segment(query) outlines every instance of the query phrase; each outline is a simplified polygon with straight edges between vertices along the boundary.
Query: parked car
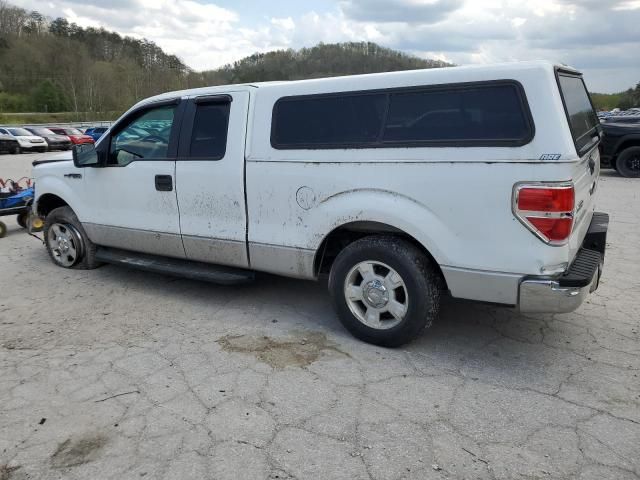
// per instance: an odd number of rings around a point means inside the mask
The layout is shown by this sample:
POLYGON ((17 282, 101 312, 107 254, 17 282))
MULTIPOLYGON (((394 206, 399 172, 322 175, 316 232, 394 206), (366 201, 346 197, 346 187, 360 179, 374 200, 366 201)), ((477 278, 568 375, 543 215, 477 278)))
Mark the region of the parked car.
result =
POLYGON ((640 124, 640 113, 638 113, 633 115, 617 116, 612 115, 600 118, 602 123, 633 123, 640 124))
POLYGON ((227 284, 250 280, 256 270, 310 280, 326 275, 334 306, 343 325, 358 338, 379 345, 398 346, 414 338, 437 318, 441 294, 520 308, 524 312, 570 312, 597 288, 603 264, 608 215, 593 212, 599 173, 600 126, 579 71, 536 61, 508 65, 443 68, 299 81, 216 87, 164 94, 140 102, 122 116, 97 145, 75 146, 72 161, 35 162, 36 212, 46 217, 45 244, 52 261, 60 267, 90 269, 104 261, 227 284))
POLYGON ((16 154, 19 150, 19 144, 17 140, 13 136, 4 134, 0 134, 0 153, 9 153, 16 154))
POLYGON ((601 159, 603 167, 608 167, 616 169, 623 177, 640 178, 640 123, 606 122, 602 126, 604 137, 600 145, 600 149, 601 159))
POLYGON ((92 127, 87 129, 84 133, 90 136, 96 141, 109 129, 106 127, 92 127))
POLYGON ((0 127, 0 134, 9 135, 16 139, 18 143, 18 147, 15 153, 20 153, 24 151, 36 151, 43 152, 47 151, 47 144, 42 137, 34 135, 29 131, 23 128, 17 127, 0 127))
POLYGON ((42 137, 46 142, 49 150, 67 150, 71 149, 72 145, 71 141, 68 136, 64 135, 59 135, 51 131, 50 129, 42 127, 25 127, 25 129, 35 135, 42 137))
POLYGON ((67 136, 74 146, 75 145, 90 143, 94 143, 94 140, 91 136, 83 134, 81 131, 76 128, 60 127, 48 127, 55 134, 67 136))

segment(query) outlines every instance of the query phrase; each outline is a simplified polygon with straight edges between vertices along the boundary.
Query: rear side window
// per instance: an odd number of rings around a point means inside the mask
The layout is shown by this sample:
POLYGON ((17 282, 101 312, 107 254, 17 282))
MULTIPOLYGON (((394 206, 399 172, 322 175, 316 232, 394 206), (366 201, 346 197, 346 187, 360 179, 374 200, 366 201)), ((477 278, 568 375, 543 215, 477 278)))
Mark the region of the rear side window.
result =
POLYGON ((599 124, 597 116, 594 110, 583 81, 581 77, 565 75, 560 74, 558 78, 561 92, 567 113, 571 131, 577 150, 579 154, 592 143, 592 138, 599 124))
POLYGON ((478 141, 517 142, 527 138, 529 134, 529 126, 516 87, 511 85, 504 85, 454 90, 392 94, 383 140, 394 142, 447 142, 451 141, 470 142, 478 141))
POLYGON ((225 102, 221 103, 197 103, 190 144, 189 156, 211 159, 222 159, 226 151, 227 135, 230 107, 230 102, 225 102))
POLYGON ((533 125, 522 87, 514 81, 476 83, 433 88, 418 88, 296 97, 286 97, 278 101, 274 107, 271 139, 272 147, 279 149, 360 148, 430 146, 524 145, 533 137, 533 125))
POLYGON ((273 144, 287 148, 323 147, 330 146, 338 147, 365 145, 378 141, 384 117, 387 99, 385 94, 353 94, 349 95, 321 96, 302 98, 295 97, 278 102, 276 114, 276 127, 273 131, 273 144))

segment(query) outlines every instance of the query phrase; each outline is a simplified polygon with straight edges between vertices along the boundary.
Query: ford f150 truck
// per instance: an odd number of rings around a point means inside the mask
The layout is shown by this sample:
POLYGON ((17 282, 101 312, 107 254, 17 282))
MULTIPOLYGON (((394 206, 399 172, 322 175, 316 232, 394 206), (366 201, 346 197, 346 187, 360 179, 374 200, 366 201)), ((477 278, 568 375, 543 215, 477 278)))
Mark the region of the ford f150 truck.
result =
POLYGON ((600 126, 579 71, 539 62, 422 70, 286 82, 220 86, 167 93, 141 101, 129 110, 93 145, 75 146, 72 160, 35 162, 36 213, 46 218, 45 243, 51 259, 61 267, 87 269, 108 262, 223 283, 247 281, 258 271, 311 280, 326 275, 339 320, 357 337, 371 343, 395 347, 413 339, 437 317, 441 294, 515 307, 524 312, 570 312, 597 286, 603 264, 608 215, 593 212, 598 183, 600 126))

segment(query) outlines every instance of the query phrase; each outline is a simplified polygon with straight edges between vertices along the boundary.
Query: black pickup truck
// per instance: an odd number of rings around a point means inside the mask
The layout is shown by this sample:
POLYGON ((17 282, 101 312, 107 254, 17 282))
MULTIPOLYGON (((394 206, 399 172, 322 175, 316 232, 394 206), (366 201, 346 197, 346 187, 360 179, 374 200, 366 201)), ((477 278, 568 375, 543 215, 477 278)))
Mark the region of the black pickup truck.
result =
POLYGON ((602 167, 606 167, 615 168, 623 177, 640 178, 640 123, 605 122, 601 124, 604 135, 600 145, 601 163, 602 167))

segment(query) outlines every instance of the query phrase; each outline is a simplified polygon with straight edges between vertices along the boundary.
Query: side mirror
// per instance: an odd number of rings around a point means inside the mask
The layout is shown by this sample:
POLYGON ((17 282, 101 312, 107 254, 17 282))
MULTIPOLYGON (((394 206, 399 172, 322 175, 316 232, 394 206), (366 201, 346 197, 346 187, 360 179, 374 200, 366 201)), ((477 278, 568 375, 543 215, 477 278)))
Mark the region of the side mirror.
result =
POLYGON ((93 143, 89 144, 85 144, 75 145, 72 150, 73 160, 74 166, 78 168, 93 167, 99 166, 99 161, 97 152, 94 144, 93 143))

